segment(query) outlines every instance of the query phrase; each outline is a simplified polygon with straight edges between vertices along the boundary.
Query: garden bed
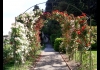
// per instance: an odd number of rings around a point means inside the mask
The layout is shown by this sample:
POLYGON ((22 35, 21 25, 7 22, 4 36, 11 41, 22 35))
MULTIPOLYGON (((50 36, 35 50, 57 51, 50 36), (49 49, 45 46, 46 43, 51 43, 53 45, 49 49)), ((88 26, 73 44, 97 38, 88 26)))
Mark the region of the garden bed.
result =
POLYGON ((77 68, 81 65, 79 63, 74 61, 75 60, 69 60, 68 56, 65 54, 60 53, 61 55, 61 56, 70 70, 77 70, 77 68))
MULTIPOLYGON (((76 62, 73 60, 69 60, 68 56, 66 54, 60 53, 63 59, 66 63, 66 64, 69 68, 71 70, 77 70, 77 69, 80 65, 80 63, 76 62)), ((94 65, 93 65, 95 70, 97 69, 97 51, 92 51, 92 53, 93 53, 95 57, 94 62, 93 60, 94 65)), ((78 56, 77 55, 77 57, 78 57, 78 56)))

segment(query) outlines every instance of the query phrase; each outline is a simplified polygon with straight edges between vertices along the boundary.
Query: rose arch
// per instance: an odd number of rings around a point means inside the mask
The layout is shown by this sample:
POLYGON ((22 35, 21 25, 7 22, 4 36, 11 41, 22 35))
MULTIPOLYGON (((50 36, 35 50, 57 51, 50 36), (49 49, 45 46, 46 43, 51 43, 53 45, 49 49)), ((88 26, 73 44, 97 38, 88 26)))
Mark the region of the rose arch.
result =
MULTIPOLYGON (((58 10, 53 10, 51 13, 47 12, 43 12, 42 10, 38 9, 35 10, 31 12, 27 13, 26 12, 28 9, 22 14, 21 14, 15 19, 16 21, 12 26, 12 27, 11 44, 16 47, 12 47, 14 48, 14 57, 16 58, 17 62, 20 62, 20 60, 23 64, 27 58, 25 57, 30 56, 36 55, 35 54, 35 52, 41 48, 41 46, 40 42, 41 42, 39 34, 42 32, 40 31, 44 25, 45 22, 49 20, 54 20, 58 22, 59 22, 60 26, 61 26, 62 34, 63 41, 60 46, 64 46, 66 50, 66 53, 68 53, 69 57, 73 59, 74 54, 78 51, 79 51, 79 61, 77 62, 80 62, 80 67, 84 69, 85 69, 85 67, 89 68, 90 66, 90 69, 92 65, 92 61, 91 50, 90 51, 90 53, 86 51, 88 50, 91 49, 91 32, 91 26, 88 26, 87 21, 90 17, 87 17, 87 15, 85 13, 81 12, 82 14, 78 16, 74 16, 74 14, 68 14, 67 11, 64 11, 62 12, 58 10)), ((29 9, 33 7, 33 6, 29 8, 29 9)))

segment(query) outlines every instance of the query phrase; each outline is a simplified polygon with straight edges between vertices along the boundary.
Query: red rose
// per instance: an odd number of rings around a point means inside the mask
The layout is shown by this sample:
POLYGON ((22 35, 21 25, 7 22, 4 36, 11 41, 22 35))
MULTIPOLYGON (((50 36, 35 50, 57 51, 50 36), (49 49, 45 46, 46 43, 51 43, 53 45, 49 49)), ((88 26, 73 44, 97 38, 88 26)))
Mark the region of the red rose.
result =
POLYGON ((85 21, 86 20, 82 20, 78 22, 81 24, 85 22, 85 21))
POLYGON ((82 31, 77 31, 77 35, 78 33, 80 36, 81 32, 82 31))
POLYGON ((83 16, 78 16, 81 18, 83 18, 83 16))
POLYGON ((86 27, 87 26, 82 26, 82 30, 84 30, 86 27))
POLYGON ((84 13, 81 14, 84 16, 86 16, 86 14, 84 13))

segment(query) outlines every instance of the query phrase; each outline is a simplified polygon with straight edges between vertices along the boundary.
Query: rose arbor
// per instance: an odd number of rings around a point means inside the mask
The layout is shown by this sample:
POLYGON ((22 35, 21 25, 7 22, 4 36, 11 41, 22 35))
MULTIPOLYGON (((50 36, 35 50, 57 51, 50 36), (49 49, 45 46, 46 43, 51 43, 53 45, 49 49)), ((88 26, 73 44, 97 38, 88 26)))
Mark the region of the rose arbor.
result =
POLYGON ((57 10, 53 11, 51 12, 53 13, 46 12, 41 16, 47 20, 54 20, 58 21, 62 28, 62 38, 64 38, 64 41, 62 43, 64 44, 61 44, 61 48, 63 46, 68 49, 65 51, 67 52, 69 56, 69 60, 71 58, 73 59, 74 54, 77 52, 79 52, 79 59, 78 59, 81 66, 79 67, 82 69, 89 69, 89 67, 92 67, 88 65, 93 63, 91 63, 93 59, 92 60, 91 54, 88 54, 90 53, 86 51, 90 49, 88 48, 91 48, 91 35, 90 37, 91 30, 87 23, 88 18, 85 13, 83 13, 79 16, 76 16, 76 17, 72 14, 69 15, 69 14, 65 12, 61 12, 57 10))
MULTIPOLYGON (((62 38, 64 38, 62 46, 63 46, 68 49, 66 51, 68 54, 70 58, 73 58, 73 55, 78 51, 79 51, 80 54, 79 56, 81 57, 79 59, 80 61, 79 62, 81 63, 81 66, 83 66, 81 68, 83 67, 85 69, 85 68, 89 68, 89 66, 88 66, 89 64, 88 63, 89 62, 89 58, 91 59, 92 57, 90 58, 89 56, 90 54, 87 51, 91 47, 91 40, 90 40, 90 30, 92 30, 89 27, 87 23, 87 20, 88 20, 87 16, 85 15, 85 13, 82 13, 82 15, 79 16, 76 16, 76 17, 73 14, 70 14, 70 15, 67 13, 66 12, 61 12, 57 10, 52 11, 52 13, 49 13, 49 12, 45 12, 44 13, 41 10, 38 9, 29 13, 25 13, 18 16, 16 19, 17 20, 17 23, 20 22, 20 25, 24 26, 22 27, 23 29, 22 30, 24 30, 24 32, 19 29, 17 29, 17 27, 20 28, 20 26, 18 26, 18 24, 16 24, 16 26, 14 28, 16 28, 15 30, 18 31, 15 33, 13 34, 14 31, 12 31, 12 37, 14 37, 12 39, 15 40, 13 41, 13 45, 16 44, 16 47, 15 46, 16 50, 14 50, 16 55, 17 55, 18 53, 16 53, 19 49, 21 53, 21 55, 24 58, 24 61, 25 61, 26 56, 28 56, 31 55, 32 52, 34 52, 34 55, 35 55, 35 53, 40 48, 40 37, 39 37, 40 31, 43 26, 46 20, 55 20, 58 21, 62 28, 62 38), (26 45, 26 47, 25 46, 23 46, 24 43, 19 42, 20 43, 20 45, 18 43, 15 42, 19 41, 19 38, 24 41, 24 39, 20 38, 23 37, 23 35, 25 36, 26 39, 25 40, 27 41, 28 44, 26 45), (27 54, 25 53, 25 50, 28 50, 27 54), (28 49, 25 49, 25 48, 31 48, 29 50, 28 49), (21 48, 22 46, 24 47, 24 49, 23 48, 21 48), (20 47, 20 49, 18 48, 17 47, 20 47), (22 34, 22 32, 24 33, 22 34), (21 33, 22 35, 20 35, 21 33), (25 56, 23 54, 25 54, 25 56), (16 41, 14 42, 14 41, 16 41), (22 51, 24 51, 22 52, 22 51), (87 57, 85 58, 85 57, 87 57), (87 58, 88 58, 88 59, 87 58)), ((21 59, 23 61, 23 59, 21 59)), ((14 29, 11 29, 14 30, 14 29)), ((19 59, 20 59, 20 58, 19 59)))

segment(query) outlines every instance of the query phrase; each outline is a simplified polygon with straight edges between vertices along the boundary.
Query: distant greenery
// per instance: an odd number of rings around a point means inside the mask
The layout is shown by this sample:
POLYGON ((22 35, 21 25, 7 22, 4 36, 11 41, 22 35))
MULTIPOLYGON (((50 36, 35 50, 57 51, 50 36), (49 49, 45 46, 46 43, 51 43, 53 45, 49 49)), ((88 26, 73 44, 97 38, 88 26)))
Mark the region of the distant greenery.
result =
POLYGON ((91 29, 92 27, 92 31, 91 35, 93 39, 91 46, 92 48, 90 49, 95 50, 97 50, 97 26, 92 26, 91 29))
MULTIPOLYGON (((97 69, 97 51, 91 51, 93 60, 93 65, 94 67, 92 68, 97 69)), ((76 59, 74 54, 74 60, 79 61, 79 51, 76 52, 76 59)), ((87 53, 90 53, 90 51, 87 51, 87 53)), ((86 58, 88 59, 90 58, 86 58)), ((88 60, 88 61, 89 61, 90 60, 88 60)), ((91 62, 92 62, 92 61, 91 60, 91 62)))
POLYGON ((62 30, 61 32, 61 27, 59 23, 60 22, 58 22, 54 20, 47 20, 44 24, 43 28, 40 30, 44 32, 44 34, 48 34, 50 36, 50 40, 52 44, 53 45, 56 38, 61 37, 62 33, 61 35, 62 30))
POLYGON ((70 13, 73 13, 76 17, 77 15, 79 16, 81 14, 81 11, 87 14, 88 16, 91 16, 92 18, 94 20, 92 21, 92 25, 97 25, 97 11, 96 10, 97 10, 97 0, 47 0, 47 2, 46 2, 46 7, 45 10, 46 10, 46 12, 51 12, 53 10, 67 11, 70 14, 70 13), (77 7, 76 9, 75 7, 77 7), (79 8, 77 9, 77 8, 79 8), (80 10, 82 10, 80 11, 80 10))
POLYGON ((63 38, 56 38, 54 42, 54 49, 55 51, 59 51, 60 48, 61 50, 60 45, 63 40, 63 38))
MULTIPOLYGON (((5 39, 3 45, 3 62, 4 64, 10 62, 9 60, 13 58, 13 53, 12 55, 13 51, 12 48, 10 47, 12 47, 9 40, 7 39, 5 39)), ((12 59, 12 61, 13 61, 13 60, 12 59)))

